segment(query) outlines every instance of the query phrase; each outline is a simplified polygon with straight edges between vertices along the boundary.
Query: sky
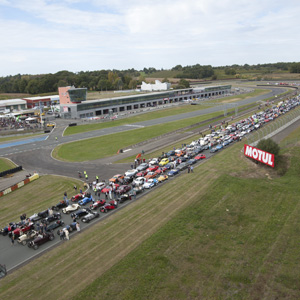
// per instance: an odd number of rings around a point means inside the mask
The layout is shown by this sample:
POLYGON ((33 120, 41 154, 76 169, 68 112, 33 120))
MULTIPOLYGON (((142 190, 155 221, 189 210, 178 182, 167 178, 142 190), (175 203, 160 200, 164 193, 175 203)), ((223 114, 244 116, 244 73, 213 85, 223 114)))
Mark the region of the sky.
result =
POLYGON ((299 0, 174 0, 49 0, 0 0, 0 76, 20 74, 38 74, 55 73, 62 70, 75 72, 108 69, 124 70, 133 68, 137 70, 150 67, 169 69, 179 64, 183 66, 196 64, 217 66, 267 63, 300 61, 299 54, 300 4, 299 0))

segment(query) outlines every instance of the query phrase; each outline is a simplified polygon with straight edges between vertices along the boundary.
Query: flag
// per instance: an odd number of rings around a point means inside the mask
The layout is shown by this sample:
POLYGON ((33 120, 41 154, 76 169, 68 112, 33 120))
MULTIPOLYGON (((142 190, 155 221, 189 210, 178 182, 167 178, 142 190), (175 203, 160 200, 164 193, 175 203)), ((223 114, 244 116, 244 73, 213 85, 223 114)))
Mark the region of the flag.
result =
POLYGON ((136 157, 136 159, 141 157, 141 153, 139 153, 136 157))

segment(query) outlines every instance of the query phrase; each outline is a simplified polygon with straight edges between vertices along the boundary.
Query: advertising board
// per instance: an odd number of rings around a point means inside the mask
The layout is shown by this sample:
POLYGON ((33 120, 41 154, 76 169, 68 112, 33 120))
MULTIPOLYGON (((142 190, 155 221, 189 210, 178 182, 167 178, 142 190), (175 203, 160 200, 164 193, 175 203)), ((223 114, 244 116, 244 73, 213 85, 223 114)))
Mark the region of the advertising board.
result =
POLYGON ((260 162, 270 166, 273 167, 274 167, 274 154, 272 154, 262 150, 246 144, 244 146, 244 155, 260 162))

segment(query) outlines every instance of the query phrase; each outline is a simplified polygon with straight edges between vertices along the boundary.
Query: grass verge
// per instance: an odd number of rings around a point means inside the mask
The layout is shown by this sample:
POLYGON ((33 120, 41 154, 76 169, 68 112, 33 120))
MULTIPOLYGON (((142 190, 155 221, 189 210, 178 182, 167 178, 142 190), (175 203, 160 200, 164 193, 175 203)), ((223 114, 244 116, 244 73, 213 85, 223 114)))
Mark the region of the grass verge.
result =
POLYGON ((16 166, 13 162, 9 160, 4 158, 0 158, 0 172, 2 172, 16 167, 16 166))

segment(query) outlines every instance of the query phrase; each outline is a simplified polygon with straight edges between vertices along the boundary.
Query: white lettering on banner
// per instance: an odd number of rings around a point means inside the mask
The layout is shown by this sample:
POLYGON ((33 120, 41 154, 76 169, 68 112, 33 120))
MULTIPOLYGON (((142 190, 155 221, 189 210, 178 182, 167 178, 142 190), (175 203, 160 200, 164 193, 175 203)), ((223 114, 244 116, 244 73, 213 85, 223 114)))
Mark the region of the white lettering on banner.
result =
POLYGON ((252 148, 251 147, 247 145, 246 148, 245 153, 243 153, 247 156, 252 157, 252 148))
POLYGON ((267 155, 269 155, 269 159, 267 164, 271 166, 273 166, 273 163, 272 158, 270 154, 267 155))
POLYGON ((266 152, 262 150, 245 144, 244 147, 244 155, 249 157, 266 164, 272 167, 274 167, 274 155, 270 153, 266 152))
POLYGON ((257 149, 254 148, 252 152, 253 158, 256 159, 257 159, 258 155, 257 149))

